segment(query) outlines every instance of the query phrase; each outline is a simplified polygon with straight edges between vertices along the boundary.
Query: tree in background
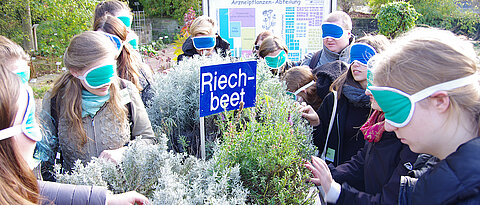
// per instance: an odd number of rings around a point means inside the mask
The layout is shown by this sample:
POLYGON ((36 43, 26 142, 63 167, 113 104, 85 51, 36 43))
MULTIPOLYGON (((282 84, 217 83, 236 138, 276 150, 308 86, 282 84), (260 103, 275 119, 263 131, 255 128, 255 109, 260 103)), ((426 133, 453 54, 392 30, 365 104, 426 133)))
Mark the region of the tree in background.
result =
POLYGON ((143 6, 146 13, 151 16, 162 17, 171 17, 181 22, 183 22, 184 14, 188 12, 189 8, 191 8, 197 12, 201 11, 200 10, 202 1, 200 0, 138 0, 143 6))
POLYGON ((417 13, 412 5, 407 2, 393 2, 381 6, 380 10, 375 18, 378 20, 378 24, 379 32, 387 37, 394 38, 400 34, 407 31, 412 28, 416 26, 415 22, 421 14, 417 13))
POLYGON ((5 36, 22 45, 26 51, 31 51, 32 47, 32 24, 39 24, 37 31, 39 54, 45 56, 54 56, 58 57, 62 55, 68 45, 70 39, 75 35, 87 30, 91 29, 94 9, 99 0, 78 0, 74 1, 70 0, 11 0, 0 2, 0 14, 2 17, 0 20, 0 34, 5 36))
POLYGON ((3 35, 9 38, 23 46, 26 51, 30 51, 33 47, 33 39, 31 19, 30 0, 11 0, 9 1, 4 1, 0 2, 0 14, 3 18, 0 18, 0 35, 3 35))

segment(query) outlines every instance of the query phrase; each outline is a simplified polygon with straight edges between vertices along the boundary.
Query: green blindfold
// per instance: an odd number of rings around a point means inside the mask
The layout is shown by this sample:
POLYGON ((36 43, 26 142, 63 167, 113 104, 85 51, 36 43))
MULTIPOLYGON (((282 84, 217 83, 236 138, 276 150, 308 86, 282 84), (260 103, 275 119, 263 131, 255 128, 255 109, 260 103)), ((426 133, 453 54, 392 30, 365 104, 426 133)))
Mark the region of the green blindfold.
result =
POLYGON ((269 67, 272 69, 277 69, 285 65, 286 61, 288 57, 285 51, 283 50, 275 56, 267 56, 264 58, 268 67, 269 67))
POLYGON ((77 78, 84 81, 87 86, 94 89, 100 88, 106 85, 110 84, 115 76, 115 73, 116 65, 101 65, 96 67, 95 67, 88 70, 82 76, 78 76, 77 78))
POLYGON ((121 20, 124 25, 128 28, 131 28, 132 20, 132 18, 128 16, 118 16, 117 18, 121 20))
POLYGON ((475 74, 462 78, 442 83, 426 88, 412 95, 410 95, 398 89, 389 87, 369 86, 367 88, 367 92, 370 92, 379 106, 385 114, 386 121, 393 126, 398 127, 404 127, 409 123, 413 115, 416 103, 439 91, 445 91, 454 89, 478 82, 478 74, 475 74))

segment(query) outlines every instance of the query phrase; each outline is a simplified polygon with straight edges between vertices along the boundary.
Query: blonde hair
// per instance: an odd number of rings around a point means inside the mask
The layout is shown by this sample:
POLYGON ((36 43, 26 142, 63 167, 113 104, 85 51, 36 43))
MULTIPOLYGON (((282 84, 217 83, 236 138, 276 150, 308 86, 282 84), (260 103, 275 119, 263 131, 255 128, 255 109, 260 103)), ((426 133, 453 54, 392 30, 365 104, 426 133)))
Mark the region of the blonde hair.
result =
MULTIPOLYGON (((0 204, 26 204, 31 205, 39 203, 39 189, 37 181, 33 173, 27 163, 23 158, 18 149, 16 142, 12 137, 0 140, 0 204)), ((15 117, 18 111, 17 103, 20 93, 21 84, 19 78, 4 65, 0 65, 0 114, 2 117, 0 120, 0 130, 5 129, 14 125, 15 117)))
POLYGON ((214 34, 215 22, 216 21, 212 18, 204 15, 197 17, 192 23, 189 29, 189 32, 192 37, 194 37, 199 34, 205 35, 209 35, 214 34))
POLYGON ((120 11, 124 10, 130 12, 130 8, 123 2, 116 0, 109 0, 107 1, 103 1, 97 4, 95 10, 94 18, 94 22, 106 15, 111 15, 116 16, 120 11))
POLYGON ((390 42, 388 38, 381 34, 377 35, 366 34, 366 35, 356 40, 355 43, 364 43, 369 45, 373 47, 377 53, 380 53, 387 49, 390 44, 390 42))
MULTIPOLYGON (((88 69, 99 60, 108 59, 115 59, 115 49, 113 43, 104 35, 98 32, 92 31, 88 31, 73 37, 64 55, 63 61, 65 65, 69 70, 78 71, 83 71, 88 69)), ((56 97, 56 109, 60 115, 66 117, 70 133, 76 133, 82 147, 86 143, 88 138, 83 127, 82 118, 82 85, 80 80, 67 71, 61 75, 59 79, 54 84, 51 94, 51 98, 56 97), (65 105, 61 111, 60 105, 65 105)), ((126 107, 121 104, 118 78, 115 78, 110 87, 110 98, 107 102, 107 108, 119 119, 121 123, 125 123, 127 112, 126 107)))
MULTIPOLYGON (((317 77, 312 73, 310 67, 306 66, 297 66, 293 67, 286 71, 282 79, 285 81, 288 91, 293 92, 297 91, 300 88, 306 85, 312 81, 317 81, 317 77)), ((316 111, 320 107, 322 100, 317 94, 317 89, 315 84, 305 89, 306 93, 305 98, 306 103, 312 106, 316 111)))
POLYGON ((276 51, 277 50, 284 50, 288 55, 288 49, 287 47, 279 37, 275 36, 270 36, 263 40, 261 46, 260 44, 259 52, 259 56, 263 58, 269 54, 276 51))
POLYGON ((30 58, 28 54, 24 51, 22 47, 21 47, 17 44, 9 39, 5 37, 0 35, 0 65, 2 65, 6 67, 11 64, 18 60, 24 60, 28 62, 30 58))
POLYGON ((141 62, 141 58, 138 54, 133 48, 126 40, 128 33, 126 26, 117 18, 110 15, 106 15, 98 19, 94 24, 94 30, 101 30, 105 32, 119 37, 124 43, 122 50, 120 54, 117 59, 117 72, 120 78, 128 80, 132 82, 139 90, 144 90, 140 84, 139 79, 139 72, 140 68, 148 66, 141 62))
POLYGON ((342 11, 335 11, 329 14, 328 14, 325 20, 325 22, 334 23, 336 23, 340 25, 343 29, 348 30, 352 30, 352 21, 350 16, 346 13, 342 11))
MULTIPOLYGON (((441 83, 457 79, 475 74, 478 70, 477 63, 478 65, 477 57, 472 44, 460 38, 449 31, 427 28, 416 28, 395 41, 393 45, 383 53, 374 57, 374 62, 373 66, 374 74, 374 84, 378 86, 386 86, 396 88, 409 94, 413 94, 428 87, 441 83)), ((466 113, 470 113, 474 127, 478 128, 480 108, 480 91, 478 81, 469 85, 447 91, 450 101, 451 108, 448 114, 458 113, 463 110, 466 113)))

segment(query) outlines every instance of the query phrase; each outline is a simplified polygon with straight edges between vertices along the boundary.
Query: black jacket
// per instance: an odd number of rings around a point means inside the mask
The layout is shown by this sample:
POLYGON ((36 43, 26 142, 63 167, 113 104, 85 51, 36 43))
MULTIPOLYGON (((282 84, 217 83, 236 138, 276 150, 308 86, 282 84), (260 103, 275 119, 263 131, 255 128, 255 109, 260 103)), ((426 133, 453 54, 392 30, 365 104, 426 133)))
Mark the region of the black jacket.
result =
POLYGON ((456 151, 439 162, 431 169, 421 176, 415 184, 409 184, 414 186, 409 196, 406 196, 407 200, 402 202, 402 204, 425 204, 426 201, 429 204, 480 204, 480 136, 459 146, 456 151))
POLYGON ((363 148, 347 162, 336 167, 331 169, 332 177, 337 183, 342 184, 341 192, 336 204, 397 204, 400 181, 400 176, 405 175, 412 169, 412 166, 416 160, 418 155, 412 152, 407 145, 401 143, 393 132, 384 132, 380 141, 375 143, 371 143, 367 142, 363 148))
MULTIPOLYGON (((191 57, 195 55, 200 55, 195 48, 193 44, 193 39, 192 41, 191 36, 189 36, 185 41, 183 45, 182 46, 182 50, 184 53, 178 56, 177 61, 181 61, 186 57, 191 57)), ((223 39, 218 35, 217 35, 215 48, 213 49, 223 57, 226 57, 230 49, 230 43, 223 39)))
MULTIPOLYGON (((368 96, 365 95, 361 89, 359 89, 357 97, 362 97, 362 102, 355 102, 346 96, 346 86, 343 87, 339 101, 338 99, 337 110, 334 123, 328 141, 327 150, 334 150, 334 157, 333 161, 329 160, 325 160, 328 162, 333 162, 334 166, 341 164, 348 160, 360 150, 364 146, 365 142, 363 133, 358 129, 367 121, 370 111, 370 102, 368 96)), ((317 112, 320 122, 319 126, 314 127, 313 140, 319 151, 319 156, 324 148, 325 143, 334 102, 334 97, 332 93, 329 93, 325 98, 317 112)))

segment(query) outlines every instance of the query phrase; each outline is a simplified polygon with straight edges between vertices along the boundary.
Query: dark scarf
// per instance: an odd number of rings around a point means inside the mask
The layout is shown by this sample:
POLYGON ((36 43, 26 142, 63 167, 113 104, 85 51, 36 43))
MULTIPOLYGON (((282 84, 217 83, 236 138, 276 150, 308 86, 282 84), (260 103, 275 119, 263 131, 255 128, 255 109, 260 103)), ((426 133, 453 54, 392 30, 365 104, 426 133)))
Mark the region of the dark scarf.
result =
POLYGON ((352 87, 354 86, 344 85, 342 89, 342 92, 343 94, 348 100, 350 102, 356 107, 366 108, 370 108, 370 98, 366 95, 365 94, 365 90, 360 88, 352 87))
POLYGON ((381 140, 382 135, 385 130, 384 126, 385 122, 384 113, 380 111, 374 110, 374 111, 363 126, 360 129, 364 135, 364 139, 368 141, 369 142, 377 142, 381 140))

